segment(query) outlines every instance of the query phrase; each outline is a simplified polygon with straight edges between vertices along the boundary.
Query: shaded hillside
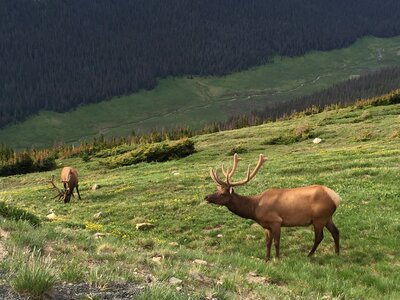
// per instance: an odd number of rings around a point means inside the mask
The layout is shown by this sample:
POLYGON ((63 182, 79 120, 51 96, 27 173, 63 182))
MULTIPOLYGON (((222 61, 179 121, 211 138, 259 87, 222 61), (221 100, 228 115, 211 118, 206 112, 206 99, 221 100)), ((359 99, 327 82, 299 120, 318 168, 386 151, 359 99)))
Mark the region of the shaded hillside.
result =
POLYGON ((251 2, 243 0, 227 1, 144 0, 132 1, 124 0, 112 2, 105 0, 90 1, 18 0, 3 0, 0 5, 0 82, 0 126, 22 120, 42 109, 64 112, 84 103, 91 103, 143 89, 152 89, 156 84, 156 78, 187 74, 220 75, 265 63, 274 55, 297 56, 311 50, 325 50, 348 46, 359 37, 367 35, 391 36, 400 34, 399 7, 398 1, 388 0, 378 2, 370 0, 343 1, 308 1, 268 1, 256 0, 251 2))
MULTIPOLYGON (((97 138, 103 135, 108 138, 127 136, 133 131, 137 134, 149 133, 154 130, 171 130, 188 126, 195 131, 209 124, 228 120, 229 117, 261 110, 267 106, 278 113, 280 103, 319 91, 346 80, 372 71, 399 64, 400 36, 391 38, 377 38, 369 37, 361 39, 347 48, 337 50, 312 52, 300 57, 275 59, 272 63, 220 77, 215 76, 199 77, 171 77, 160 80, 156 88, 150 91, 142 91, 122 97, 116 97, 109 101, 88 105, 82 105, 73 111, 62 113, 44 111, 24 122, 0 129, 0 143, 4 143, 20 150, 30 147, 41 148, 60 143, 77 144, 82 141, 97 138), (376 56, 378 49, 384 49, 383 58, 378 62, 376 56)), ((293 110, 284 104, 281 108, 293 110)))

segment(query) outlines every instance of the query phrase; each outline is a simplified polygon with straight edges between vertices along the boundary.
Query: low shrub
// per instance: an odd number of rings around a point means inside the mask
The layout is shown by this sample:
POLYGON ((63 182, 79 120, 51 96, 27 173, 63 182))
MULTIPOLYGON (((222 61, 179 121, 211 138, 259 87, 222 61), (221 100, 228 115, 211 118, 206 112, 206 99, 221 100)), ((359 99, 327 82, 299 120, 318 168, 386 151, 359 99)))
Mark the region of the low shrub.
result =
POLYGON ((306 140, 312 138, 316 137, 315 136, 311 129, 308 125, 304 125, 296 128, 285 134, 280 135, 276 137, 272 137, 266 140, 261 144, 265 145, 287 145, 306 140))
POLYGON ((104 149, 98 152, 95 156, 99 158, 104 158, 113 156, 118 155, 120 155, 132 150, 136 147, 136 145, 126 144, 122 144, 109 149, 104 149))
POLYGON ((110 158, 106 161, 106 165, 111 168, 113 168, 135 164, 143 162, 163 162, 169 160, 182 158, 187 156, 195 152, 194 142, 188 139, 187 139, 176 142, 166 142, 151 144, 140 146, 133 150, 118 156, 110 158))
POLYGON ((234 147, 227 153, 229 156, 236 154, 235 153, 239 154, 243 153, 247 153, 248 152, 247 148, 246 148, 243 146, 239 145, 234 147))
POLYGON ((2 216, 7 219, 10 219, 18 221, 19 220, 25 220, 35 227, 39 226, 41 222, 40 221, 39 217, 33 214, 22 209, 16 208, 4 203, 5 202, 0 202, 0 216, 2 216))
POLYGON ((18 174, 24 174, 34 172, 39 172, 52 170, 56 168, 55 157, 47 153, 43 154, 43 153, 38 154, 34 152, 25 151, 21 153, 15 154, 10 158, 6 161, 0 161, 0 176, 8 176, 18 174))
POLYGON ((375 106, 388 105, 399 104, 400 102, 400 88, 389 93, 379 96, 366 99, 360 99, 356 101, 355 106, 355 107, 359 108, 363 108, 370 105, 375 106))

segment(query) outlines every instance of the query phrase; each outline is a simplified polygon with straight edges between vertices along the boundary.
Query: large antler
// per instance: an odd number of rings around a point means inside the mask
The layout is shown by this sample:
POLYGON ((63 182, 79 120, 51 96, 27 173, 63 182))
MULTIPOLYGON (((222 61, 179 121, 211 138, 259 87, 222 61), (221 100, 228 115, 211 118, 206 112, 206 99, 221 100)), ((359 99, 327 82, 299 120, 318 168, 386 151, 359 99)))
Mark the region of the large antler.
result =
POLYGON ((233 165, 232 170, 230 170, 229 166, 227 171, 226 172, 223 165, 223 163, 221 168, 226 178, 226 181, 229 185, 231 178, 235 172, 237 168, 238 162, 240 159, 237 153, 235 153, 233 157, 233 165))
POLYGON ((250 164, 248 167, 247 175, 245 179, 237 182, 231 182, 231 178, 235 172, 237 168, 238 162, 240 159, 236 153, 235 152, 233 159, 233 165, 232 170, 228 167, 229 168, 225 171, 223 164, 221 168, 226 178, 226 181, 221 180, 218 176, 217 172, 212 169, 211 167, 210 174, 211 177, 218 185, 228 187, 226 186, 234 187, 232 186, 237 186, 245 184, 251 180, 257 173, 263 164, 266 160, 266 158, 261 154, 259 155, 259 159, 257 164, 253 171, 251 173, 250 170, 250 164))
POLYGON ((265 163, 266 159, 263 155, 264 154, 260 154, 259 157, 259 159, 256 166, 252 172, 250 172, 250 165, 248 166, 247 175, 245 179, 237 182, 229 182, 229 185, 233 187, 233 186, 237 186, 245 184, 251 180, 257 173, 263 164, 265 163))
POLYGON ((58 193, 55 197, 52 198, 54 199, 58 197, 58 201, 59 201, 64 197, 65 191, 61 190, 55 185, 54 180, 54 175, 52 175, 52 177, 51 181, 48 182, 51 183, 53 187, 58 193))

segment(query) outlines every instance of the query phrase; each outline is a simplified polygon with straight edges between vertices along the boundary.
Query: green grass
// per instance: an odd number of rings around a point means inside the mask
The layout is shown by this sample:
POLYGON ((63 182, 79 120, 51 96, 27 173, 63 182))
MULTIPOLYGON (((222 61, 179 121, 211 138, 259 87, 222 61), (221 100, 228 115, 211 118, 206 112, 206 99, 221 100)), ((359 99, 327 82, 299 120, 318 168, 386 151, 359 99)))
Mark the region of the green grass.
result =
POLYGON ((34 250, 29 254, 24 253, 14 254, 14 275, 10 285, 14 288, 14 290, 22 294, 26 294, 31 296, 35 299, 41 299, 42 296, 50 291, 56 280, 56 279, 53 273, 51 258, 42 256, 37 250, 34 250))
POLYGON ((222 121, 232 115, 262 108, 269 102, 286 100, 311 93, 347 79, 352 76, 400 63, 400 37, 388 38, 384 39, 380 38, 367 37, 359 40, 349 48, 324 52, 312 52, 302 57, 288 58, 277 58, 274 63, 221 77, 195 77, 191 79, 186 77, 162 79, 154 90, 141 92, 116 98, 97 104, 82 106, 73 111, 62 114, 44 111, 23 123, 0 130, 0 141, 20 149, 33 146, 45 147, 61 141, 70 143, 85 139, 90 139, 101 134, 108 136, 126 136, 134 130, 138 133, 154 128, 173 128, 179 125, 188 125, 199 128, 214 121, 222 121), (377 49, 384 49, 383 58, 379 63, 377 60, 377 49))
MULTIPOLYGON (((0 178, 0 200, 33 213, 43 219, 52 209, 58 217, 53 221, 45 221, 36 229, 24 221, 0 220, 0 227, 10 235, 4 242, 8 249, 39 249, 52 259, 52 270, 59 281, 84 282, 103 287, 115 281, 127 281, 141 283, 147 287, 139 299, 202 299, 206 297, 223 299, 400 299, 399 215, 400 207, 399 171, 400 137, 392 132, 400 131, 400 104, 358 109, 351 107, 249 128, 193 137, 197 152, 183 159, 158 163, 144 163, 109 170, 103 163, 106 158, 93 157, 87 163, 78 158, 57 161, 59 167, 71 165, 79 169, 82 201, 76 197, 67 205, 52 200, 53 192, 46 181, 61 170, 0 178), (265 263, 265 237, 262 229, 252 221, 239 218, 223 207, 204 204, 204 196, 214 192, 216 188, 209 176, 209 168, 232 162, 229 150, 238 145, 244 149, 237 173, 244 175, 248 163, 255 164, 260 152, 269 159, 255 178, 245 186, 235 189, 240 194, 247 195, 259 193, 270 187, 294 187, 322 183, 336 191, 344 198, 333 218, 341 233, 341 256, 334 255, 333 241, 328 232, 313 258, 306 257, 313 243, 312 228, 283 228, 281 240, 281 259, 265 263), (311 138, 286 145, 265 145, 266 140, 295 132, 302 128, 310 128, 315 136, 324 140, 319 144, 313 144, 311 138), (155 227, 145 231, 136 230, 135 223, 151 222, 155 227), (183 280, 181 284, 171 285, 169 280, 173 277, 183 280), (106 233, 105 237, 97 238, 93 235, 98 232, 106 233), (102 187, 92 192, 91 186, 96 183, 102 187), (194 263, 196 259, 205 260, 207 264, 194 263), (102 212, 99 218, 93 215, 102 212), (369 133, 366 140, 364 131, 369 133)), ((5 270, 11 270, 13 256, 8 256, 3 264, 5 270)))

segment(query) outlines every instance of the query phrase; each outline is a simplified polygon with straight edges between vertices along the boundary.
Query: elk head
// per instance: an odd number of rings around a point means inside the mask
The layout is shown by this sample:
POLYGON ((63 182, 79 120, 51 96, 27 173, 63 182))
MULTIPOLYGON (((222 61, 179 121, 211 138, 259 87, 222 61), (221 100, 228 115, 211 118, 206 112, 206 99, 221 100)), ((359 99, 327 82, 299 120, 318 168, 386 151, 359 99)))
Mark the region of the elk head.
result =
POLYGON ((218 174, 214 169, 210 168, 210 175, 213 180, 217 185, 217 192, 213 194, 206 196, 205 199, 207 202, 220 205, 228 205, 232 199, 232 196, 234 192, 233 188, 237 186, 243 185, 250 181, 257 173, 263 164, 267 159, 260 153, 259 158, 257 165, 252 172, 249 164, 248 168, 246 178, 240 181, 234 182, 231 181, 231 178, 234 174, 237 168, 238 163, 240 159, 236 153, 235 153, 233 157, 233 165, 231 170, 229 167, 226 171, 222 164, 221 169, 225 177, 225 181, 221 180, 218 175, 218 174))

